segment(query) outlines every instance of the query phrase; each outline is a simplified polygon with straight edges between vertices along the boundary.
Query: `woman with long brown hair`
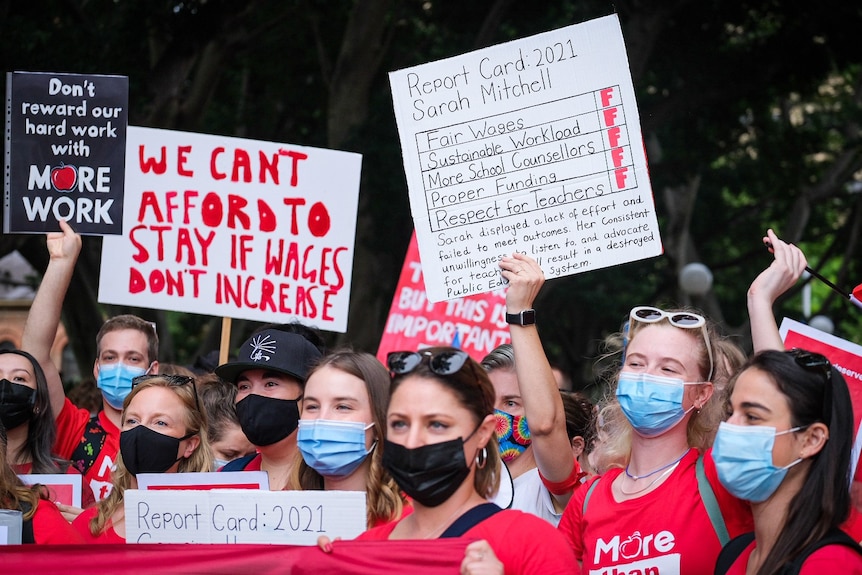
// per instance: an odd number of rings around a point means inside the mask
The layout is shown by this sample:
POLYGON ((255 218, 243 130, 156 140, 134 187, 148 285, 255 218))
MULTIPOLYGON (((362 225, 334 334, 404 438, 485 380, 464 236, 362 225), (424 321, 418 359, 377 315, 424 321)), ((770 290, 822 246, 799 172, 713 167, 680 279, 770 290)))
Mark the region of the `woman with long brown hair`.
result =
POLYGON ((409 506, 397 485, 382 465, 382 439, 386 423, 386 410, 389 397, 390 377, 384 366, 371 354, 341 349, 326 356, 309 373, 302 400, 297 440, 301 458, 294 467, 294 474, 290 486, 295 489, 317 489, 349 491, 366 491, 367 523, 369 528, 399 519, 409 506))
POLYGON ((822 355, 802 350, 781 351, 768 350, 755 355, 733 382, 730 401, 731 417, 719 427, 713 452, 719 479, 729 492, 752 503, 755 530, 732 541, 724 548, 718 562, 716 574, 765 575, 794 572, 811 575, 825 573, 862 574, 862 549, 838 528, 850 513, 850 464, 853 435, 853 411, 847 384, 839 371, 822 355))

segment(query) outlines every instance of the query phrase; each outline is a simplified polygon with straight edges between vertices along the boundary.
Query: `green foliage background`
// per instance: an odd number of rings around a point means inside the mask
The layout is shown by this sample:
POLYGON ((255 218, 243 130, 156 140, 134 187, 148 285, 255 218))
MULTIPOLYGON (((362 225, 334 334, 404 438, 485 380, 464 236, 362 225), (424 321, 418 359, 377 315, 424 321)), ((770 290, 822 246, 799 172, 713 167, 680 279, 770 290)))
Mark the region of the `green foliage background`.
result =
MULTIPOLYGON (((357 151, 364 156, 353 292, 348 334, 328 334, 329 341, 375 352, 411 231, 406 188, 386 72, 617 12, 625 34, 666 252, 662 257, 548 282, 538 303, 541 333, 550 356, 582 386, 591 384, 600 340, 617 329, 632 305, 671 302, 700 306, 743 345, 747 345, 745 294, 748 284, 771 260, 760 239, 768 227, 803 247, 813 268, 847 289, 862 282, 859 253, 862 230, 862 151, 860 144, 862 53, 858 41, 862 10, 858 3, 823 0, 819 2, 653 0, 515 2, 511 0, 444 1, 208 0, 49 0, 3 3, 0 25, 0 57, 6 70, 125 74, 130 78, 130 123, 138 125, 212 133, 357 151), (715 274, 714 288, 706 297, 690 300, 677 286, 678 269, 692 260, 705 262, 715 274)), ((66 303, 64 318, 81 366, 92 364, 93 338, 104 317, 127 310, 96 304, 100 244, 99 238, 88 238, 66 303)), ((161 359, 184 364, 218 345, 220 323, 213 318, 148 310, 132 310, 165 326, 161 359)), ((813 284, 813 312, 831 316, 839 336, 862 343, 862 314, 815 280, 813 284)), ((0 254, 17 248, 41 271, 47 263, 42 237, 2 236, 0 254)), ((799 287, 778 303, 777 315, 802 319, 799 287)), ((236 344, 255 326, 235 321, 232 340, 236 344)))

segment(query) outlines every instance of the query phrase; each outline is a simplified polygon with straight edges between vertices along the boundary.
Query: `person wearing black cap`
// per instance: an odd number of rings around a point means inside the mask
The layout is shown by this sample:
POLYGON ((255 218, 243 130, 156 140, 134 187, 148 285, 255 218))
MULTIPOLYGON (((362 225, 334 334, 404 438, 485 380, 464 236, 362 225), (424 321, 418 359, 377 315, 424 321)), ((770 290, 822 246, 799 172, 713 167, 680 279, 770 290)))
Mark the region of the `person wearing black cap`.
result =
POLYGON ((298 451, 296 437, 299 415, 298 403, 302 395, 305 381, 310 368, 323 356, 322 350, 306 336, 309 328, 296 324, 260 330, 243 343, 239 351, 237 360, 223 364, 215 369, 216 375, 237 385, 236 409, 241 428, 259 453, 235 460, 223 467, 221 471, 262 470, 268 473, 270 490, 281 490, 286 487, 298 451))

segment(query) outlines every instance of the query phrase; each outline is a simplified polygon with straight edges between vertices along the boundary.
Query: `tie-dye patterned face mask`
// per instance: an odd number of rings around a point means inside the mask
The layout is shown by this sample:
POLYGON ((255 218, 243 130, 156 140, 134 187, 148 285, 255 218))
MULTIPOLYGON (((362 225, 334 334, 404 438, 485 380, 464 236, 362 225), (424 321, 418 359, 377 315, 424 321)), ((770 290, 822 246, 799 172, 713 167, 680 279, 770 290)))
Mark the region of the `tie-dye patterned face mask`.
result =
POLYGON ((520 455, 530 446, 531 442, 530 432, 525 417, 520 415, 514 415, 495 409, 494 413, 497 421, 496 432, 498 440, 501 457, 504 462, 510 462, 520 455))

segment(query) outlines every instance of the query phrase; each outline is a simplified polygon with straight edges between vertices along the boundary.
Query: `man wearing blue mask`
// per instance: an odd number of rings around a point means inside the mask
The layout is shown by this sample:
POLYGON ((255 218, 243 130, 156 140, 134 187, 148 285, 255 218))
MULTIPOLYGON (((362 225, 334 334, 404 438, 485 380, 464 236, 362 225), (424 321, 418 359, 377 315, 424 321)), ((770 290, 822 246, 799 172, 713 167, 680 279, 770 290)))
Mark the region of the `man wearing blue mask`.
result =
MULTIPOLYGON (((112 487, 110 475, 119 449, 119 431, 123 401, 131 390, 131 379, 138 375, 158 373, 158 338, 153 324, 133 315, 116 316, 105 322, 96 337, 97 355, 93 368, 93 375, 102 394, 104 408, 95 415, 78 408, 66 398, 58 369, 51 359, 50 353, 59 323, 62 306, 81 246, 81 239, 66 222, 60 222, 62 233, 49 233, 47 243, 50 260, 29 314, 22 339, 22 348, 28 350, 39 362, 45 374, 57 430, 53 453, 70 461, 83 475, 83 489, 91 489, 96 500, 106 498, 112 487)), ((67 520, 81 511, 63 506, 67 520)))

